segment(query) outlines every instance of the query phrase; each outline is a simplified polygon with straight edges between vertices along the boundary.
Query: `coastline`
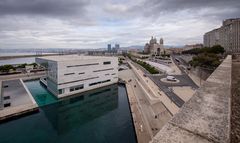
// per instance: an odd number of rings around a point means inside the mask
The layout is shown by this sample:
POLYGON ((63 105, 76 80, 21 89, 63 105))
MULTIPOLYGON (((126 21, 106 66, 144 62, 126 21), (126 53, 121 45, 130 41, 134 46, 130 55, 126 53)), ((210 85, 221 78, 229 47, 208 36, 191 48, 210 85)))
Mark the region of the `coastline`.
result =
POLYGON ((58 54, 60 53, 55 53, 53 54, 45 54, 39 55, 41 54, 37 55, 38 54, 32 55, 19 55, 5 56, 0 56, 0 60, 14 59, 18 58, 22 58, 35 57, 48 56, 60 55, 58 54))

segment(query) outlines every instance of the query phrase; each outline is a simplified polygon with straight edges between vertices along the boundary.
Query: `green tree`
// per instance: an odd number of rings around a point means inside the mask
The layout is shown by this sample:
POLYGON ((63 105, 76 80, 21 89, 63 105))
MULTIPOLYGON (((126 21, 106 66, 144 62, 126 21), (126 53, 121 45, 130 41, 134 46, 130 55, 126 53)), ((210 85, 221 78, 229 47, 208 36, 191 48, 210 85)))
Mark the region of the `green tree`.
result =
POLYGON ((212 47, 211 48, 210 53, 221 54, 223 54, 225 52, 224 48, 220 45, 216 45, 212 47))
POLYGON ((12 68, 12 70, 16 70, 15 67, 14 67, 11 65, 2 65, 4 66, 0 66, 0 71, 3 72, 7 72, 8 73, 12 68))

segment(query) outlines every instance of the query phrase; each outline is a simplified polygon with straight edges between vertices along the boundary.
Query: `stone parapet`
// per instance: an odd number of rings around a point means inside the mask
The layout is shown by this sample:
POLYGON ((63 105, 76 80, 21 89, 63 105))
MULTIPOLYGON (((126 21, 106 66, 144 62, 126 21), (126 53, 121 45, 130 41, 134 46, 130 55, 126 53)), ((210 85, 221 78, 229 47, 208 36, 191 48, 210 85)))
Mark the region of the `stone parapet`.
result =
POLYGON ((231 95, 231 80, 232 60, 232 56, 228 56, 222 63, 210 76, 204 83, 197 91, 189 101, 185 103, 178 113, 174 115, 172 119, 165 125, 153 139, 151 142, 154 143, 174 143, 178 142, 185 143, 191 143, 195 142, 200 143, 206 143, 210 142, 217 143, 226 143, 230 142, 230 119, 231 101, 230 103, 231 95))

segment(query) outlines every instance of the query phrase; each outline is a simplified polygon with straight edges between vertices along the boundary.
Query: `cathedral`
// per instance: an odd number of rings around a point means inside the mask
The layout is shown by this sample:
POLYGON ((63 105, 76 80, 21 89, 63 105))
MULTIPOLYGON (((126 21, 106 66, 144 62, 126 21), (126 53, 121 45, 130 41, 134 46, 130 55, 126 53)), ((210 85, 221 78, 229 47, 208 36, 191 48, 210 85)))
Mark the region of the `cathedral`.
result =
POLYGON ((164 50, 163 40, 161 37, 158 44, 157 41, 157 39, 152 37, 150 41, 148 42, 150 43, 146 43, 144 49, 144 53, 154 55, 158 55, 163 54, 164 50))

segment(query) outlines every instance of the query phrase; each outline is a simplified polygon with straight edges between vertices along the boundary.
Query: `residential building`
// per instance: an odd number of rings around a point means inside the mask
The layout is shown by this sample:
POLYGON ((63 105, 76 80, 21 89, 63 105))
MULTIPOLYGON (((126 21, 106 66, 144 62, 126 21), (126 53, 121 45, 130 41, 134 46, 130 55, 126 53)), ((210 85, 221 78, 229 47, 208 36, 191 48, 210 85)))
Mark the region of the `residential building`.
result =
POLYGON ((240 52, 240 18, 236 18, 234 19, 230 19, 224 20, 222 25, 221 27, 208 32, 204 34, 204 46, 207 47, 211 47, 215 45, 221 45, 227 52, 232 53, 240 52))
POLYGON ((97 88, 109 85, 118 82, 118 58, 114 57, 92 56, 64 55, 66 56, 52 56, 42 57, 36 58, 36 62, 41 65, 47 68, 47 77, 41 80, 47 87, 47 89, 57 97, 59 98, 86 91, 97 88))
POLYGON ((193 44, 189 45, 185 45, 183 48, 183 51, 185 51, 197 48, 203 48, 203 44, 193 44))

